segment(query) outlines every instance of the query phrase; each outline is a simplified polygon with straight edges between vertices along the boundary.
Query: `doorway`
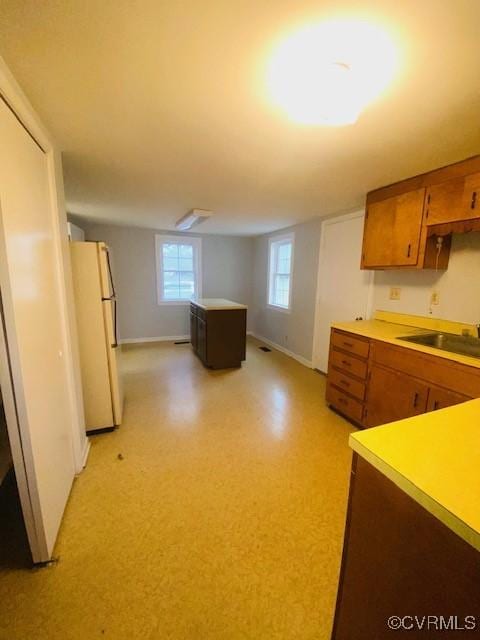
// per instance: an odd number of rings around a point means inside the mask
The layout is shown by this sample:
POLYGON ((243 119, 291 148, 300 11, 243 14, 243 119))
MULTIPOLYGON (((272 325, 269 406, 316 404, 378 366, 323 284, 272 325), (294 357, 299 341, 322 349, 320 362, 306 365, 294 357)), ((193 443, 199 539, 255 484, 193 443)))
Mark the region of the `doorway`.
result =
POLYGON ((318 273, 313 356, 313 366, 321 372, 326 372, 328 368, 328 360, 331 324, 337 321, 351 321, 359 318, 366 319, 370 316, 373 290, 373 272, 360 270, 361 253, 363 240, 364 210, 325 220, 322 225, 318 273))
POLYGON ((30 551, 14 469, 11 449, 8 434, 2 389, 0 387, 0 570, 6 568, 23 568, 30 567, 32 563, 32 557, 30 551))

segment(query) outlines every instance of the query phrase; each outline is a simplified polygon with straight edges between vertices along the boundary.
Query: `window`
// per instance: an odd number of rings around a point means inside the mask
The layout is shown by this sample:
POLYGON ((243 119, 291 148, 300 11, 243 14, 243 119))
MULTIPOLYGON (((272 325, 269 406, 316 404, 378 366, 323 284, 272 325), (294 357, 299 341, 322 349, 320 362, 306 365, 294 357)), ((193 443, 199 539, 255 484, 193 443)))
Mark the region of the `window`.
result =
POLYGON ((185 304, 193 297, 201 297, 201 238, 178 236, 168 236, 156 235, 156 256, 158 304, 185 304))
POLYGON ((286 310, 290 309, 291 299, 291 286, 293 259, 294 235, 290 235, 270 239, 269 244, 269 275, 268 298, 268 304, 272 306, 286 310))

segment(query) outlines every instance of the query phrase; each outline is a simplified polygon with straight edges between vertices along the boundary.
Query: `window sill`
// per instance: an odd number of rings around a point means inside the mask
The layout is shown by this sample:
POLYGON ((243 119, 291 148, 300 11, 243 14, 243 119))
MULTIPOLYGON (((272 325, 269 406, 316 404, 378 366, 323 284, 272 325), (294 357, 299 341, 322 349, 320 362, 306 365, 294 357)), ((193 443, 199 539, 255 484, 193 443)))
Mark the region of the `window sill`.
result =
POLYGON ((158 300, 157 303, 158 306, 189 306, 191 301, 189 300, 158 300))
POLYGON ((287 308, 267 303, 267 308, 272 310, 281 312, 282 313, 290 314, 291 312, 291 308, 287 308))

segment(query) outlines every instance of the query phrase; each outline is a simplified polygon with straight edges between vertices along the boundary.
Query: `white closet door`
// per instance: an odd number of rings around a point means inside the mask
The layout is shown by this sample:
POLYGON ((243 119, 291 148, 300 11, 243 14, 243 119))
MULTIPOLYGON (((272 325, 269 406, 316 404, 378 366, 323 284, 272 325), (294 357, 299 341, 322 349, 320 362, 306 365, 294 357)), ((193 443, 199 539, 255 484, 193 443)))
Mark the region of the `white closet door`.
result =
POLYGON ((325 220, 322 225, 315 320, 314 355, 313 366, 323 372, 328 370, 328 360, 331 324, 334 322, 354 320, 358 317, 367 318, 369 314, 369 308, 372 290, 373 272, 360 270, 361 253, 363 236, 364 212, 360 212, 325 220))
MULTIPOLYGON (((67 387, 66 366, 62 351, 65 335, 59 285, 59 272, 56 257, 52 205, 49 190, 47 157, 2 100, 0 101, 0 284, 3 303, 7 346, 10 362, 19 432, 10 436, 25 518, 34 518, 27 526, 34 562, 47 561, 51 556, 74 475, 72 435, 72 418, 67 387)), ((6 376, 6 363, 2 362, 2 379, 6 376)), ((15 428, 11 419, 8 430, 15 428)))

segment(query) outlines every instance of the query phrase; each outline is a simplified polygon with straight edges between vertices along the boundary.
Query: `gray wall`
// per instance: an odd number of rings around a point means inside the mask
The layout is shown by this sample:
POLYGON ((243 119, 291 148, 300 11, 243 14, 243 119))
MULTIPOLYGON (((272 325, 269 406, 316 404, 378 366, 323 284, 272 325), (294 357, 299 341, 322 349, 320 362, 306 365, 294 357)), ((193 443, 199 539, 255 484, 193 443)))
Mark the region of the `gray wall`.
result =
POLYGON ((316 292, 321 225, 321 220, 317 218, 307 222, 277 231, 271 234, 261 236, 254 239, 254 261, 253 300, 251 313, 254 333, 259 336, 264 337, 311 362, 312 357, 316 292), (287 233, 295 232, 293 277, 291 310, 288 312, 271 308, 267 306, 268 260, 268 250, 269 238, 287 233))
MULTIPOLYGON (((159 306, 157 302, 155 252, 155 233, 177 235, 173 232, 165 232, 134 227, 92 224, 76 221, 86 231, 86 239, 104 241, 111 247, 118 299, 120 339, 135 339, 189 335, 188 306, 159 306)), ((253 262, 253 238, 190 234, 202 238, 203 297, 218 297, 230 299, 251 306, 251 289, 253 262)), ((252 316, 249 308, 248 316, 252 316)))

